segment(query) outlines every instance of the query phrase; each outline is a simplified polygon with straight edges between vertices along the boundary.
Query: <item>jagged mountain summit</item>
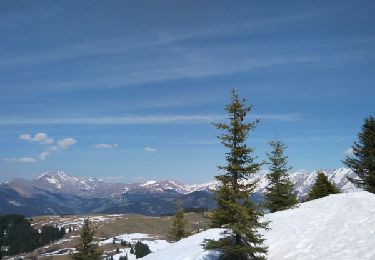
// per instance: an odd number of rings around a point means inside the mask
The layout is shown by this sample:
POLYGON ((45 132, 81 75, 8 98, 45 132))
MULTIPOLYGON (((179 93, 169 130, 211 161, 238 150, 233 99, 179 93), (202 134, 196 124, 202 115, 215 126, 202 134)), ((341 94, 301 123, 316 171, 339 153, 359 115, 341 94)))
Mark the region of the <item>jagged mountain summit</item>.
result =
MULTIPOLYGON (((159 181, 151 180, 140 183, 110 183, 98 178, 72 176, 61 171, 52 171, 44 173, 32 180, 16 179, 0 185, 0 214, 13 213, 21 213, 27 215, 95 213, 136 213, 148 215, 160 215, 172 213, 175 209, 175 200, 180 200, 185 208, 211 208, 215 206, 212 196, 212 192, 219 184, 215 181, 199 184, 184 184, 171 180, 165 180, 159 181)), ((290 174, 297 196, 301 200, 305 199, 313 184, 317 175, 317 171, 310 172, 304 171, 297 171, 290 174)), ((347 180, 346 176, 354 176, 353 172, 346 168, 323 171, 334 184, 343 192, 350 192, 359 190, 347 180)), ((266 171, 260 171, 249 181, 259 180, 259 185, 256 191, 257 195, 255 199, 260 199, 267 185, 266 171)))

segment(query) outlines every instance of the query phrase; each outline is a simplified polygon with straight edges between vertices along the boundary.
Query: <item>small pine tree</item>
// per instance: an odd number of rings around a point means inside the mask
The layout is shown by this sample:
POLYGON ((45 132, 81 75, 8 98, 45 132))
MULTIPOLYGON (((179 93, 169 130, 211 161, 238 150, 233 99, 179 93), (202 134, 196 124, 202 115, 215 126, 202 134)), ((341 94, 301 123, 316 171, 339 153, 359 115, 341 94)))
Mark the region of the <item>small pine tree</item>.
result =
POLYGON ((135 252, 136 258, 141 258, 151 253, 151 250, 150 250, 148 245, 146 244, 144 244, 140 241, 138 241, 135 246, 135 252))
POLYGON ((130 254, 134 254, 134 250, 131 244, 130 245, 130 254))
POLYGON ((371 193, 375 193, 375 118, 371 116, 366 118, 363 126, 360 133, 358 135, 358 142, 355 142, 352 147, 353 155, 347 156, 343 163, 350 168, 355 172, 358 178, 352 178, 348 177, 349 181, 356 185, 357 187, 362 188, 371 193))
POLYGON ((116 254, 119 254, 120 252, 120 250, 117 246, 116 250, 116 254))
POLYGON ((269 183, 266 188, 265 199, 265 206, 272 212, 283 210, 290 208, 297 204, 297 200, 296 196, 294 192, 294 185, 290 180, 287 172, 292 168, 287 167, 287 159, 288 157, 284 155, 284 151, 287 146, 280 141, 276 140, 277 141, 271 141, 270 144, 273 149, 271 153, 267 155, 270 162, 270 172, 267 176, 269 183))
POLYGON ((308 195, 308 200, 312 200, 317 199, 333 194, 339 193, 339 191, 336 186, 329 181, 327 177, 323 172, 319 172, 316 179, 315 183, 312 188, 308 195))
POLYGON ((258 121, 247 123, 244 122, 247 114, 251 111, 251 107, 245 106, 245 100, 241 100, 235 90, 233 90, 230 104, 225 109, 229 115, 229 123, 223 123, 215 124, 216 128, 225 132, 219 138, 224 146, 229 150, 226 154, 227 165, 218 167, 223 173, 215 177, 221 184, 215 195, 218 207, 213 212, 211 219, 211 226, 224 228, 226 229, 219 240, 207 240, 203 243, 206 250, 218 250, 221 254, 221 259, 249 260, 264 259, 268 249, 263 245, 264 240, 257 229, 267 229, 267 223, 259 221, 263 213, 256 208, 251 199, 253 192, 256 187, 257 183, 248 181, 256 172, 260 170, 262 163, 254 163, 255 158, 250 155, 255 150, 248 146, 246 141, 250 130, 254 129, 258 121))
POLYGON ((81 230, 81 236, 80 241, 76 249, 77 249, 78 253, 74 254, 73 258, 77 260, 97 260, 101 259, 102 252, 97 244, 92 240, 94 240, 93 236, 94 236, 95 231, 89 219, 85 219, 84 224, 81 230))
POLYGON ((184 213, 181 207, 181 205, 179 201, 176 204, 176 213, 174 217, 173 218, 173 223, 168 235, 168 239, 171 241, 178 241, 188 235, 186 231, 185 232, 185 227, 187 223, 185 219, 184 218, 184 213))

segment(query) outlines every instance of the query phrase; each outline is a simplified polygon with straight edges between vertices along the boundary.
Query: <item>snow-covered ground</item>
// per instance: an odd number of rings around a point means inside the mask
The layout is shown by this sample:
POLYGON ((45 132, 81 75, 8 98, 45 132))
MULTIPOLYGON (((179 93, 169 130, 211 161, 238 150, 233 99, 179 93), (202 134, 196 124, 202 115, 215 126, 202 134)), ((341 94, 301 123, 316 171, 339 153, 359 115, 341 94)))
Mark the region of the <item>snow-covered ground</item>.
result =
MULTIPOLYGON (((270 226, 271 230, 263 232, 266 244, 269 248, 268 260, 296 259, 301 260, 319 259, 330 260, 368 260, 375 259, 375 195, 367 192, 354 192, 334 195, 302 204, 297 208, 265 215, 265 219, 271 221, 270 226)), ((218 252, 208 252, 203 250, 201 245, 204 239, 218 239, 222 230, 218 229, 212 229, 189 237, 173 244, 147 256, 142 259, 149 260, 169 259, 182 260, 211 260, 218 259, 218 252)))
MULTIPOLYGON (((134 233, 130 234, 124 234, 116 236, 116 243, 120 243, 121 239, 127 242, 131 242, 134 245, 137 241, 141 241, 143 243, 148 245, 151 251, 156 253, 157 252, 165 248, 171 244, 165 240, 159 239, 156 237, 150 237, 149 235, 141 233, 134 233)), ((131 260, 136 259, 134 255, 130 254, 130 248, 120 248, 120 253, 113 256, 113 260, 118 260, 120 256, 123 256, 128 255, 128 259, 131 260)), ((100 242, 99 245, 110 244, 114 243, 113 242, 113 238, 112 238, 100 242)))

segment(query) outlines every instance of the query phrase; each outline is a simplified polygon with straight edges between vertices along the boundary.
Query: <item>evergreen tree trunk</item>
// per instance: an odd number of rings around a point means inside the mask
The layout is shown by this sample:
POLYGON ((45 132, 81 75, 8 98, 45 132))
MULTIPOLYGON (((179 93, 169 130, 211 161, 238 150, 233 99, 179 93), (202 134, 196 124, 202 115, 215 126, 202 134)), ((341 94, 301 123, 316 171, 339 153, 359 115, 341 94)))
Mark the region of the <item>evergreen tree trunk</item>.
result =
POLYGON ((216 128, 225 132, 219 138, 224 146, 229 150, 226 154, 227 165, 218 167, 223 173, 215 177, 220 183, 219 187, 215 195, 218 207, 213 212, 211 219, 211 227, 221 227, 227 229, 222 233, 223 237, 217 241, 213 240, 205 240, 205 249, 214 249, 220 251, 222 259, 242 260, 243 259, 264 259, 268 249, 262 244, 264 240, 259 233, 257 229, 267 229, 267 223, 263 223, 258 219, 263 215, 255 206, 251 200, 252 193, 256 186, 256 182, 250 182, 247 180, 259 170, 262 164, 254 162, 255 158, 250 155, 255 150, 246 144, 249 132, 255 127, 258 121, 247 123, 244 122, 247 114, 251 111, 251 107, 246 107, 243 100, 238 97, 237 93, 233 89, 231 102, 225 109, 229 115, 229 123, 223 123, 215 124, 216 128))

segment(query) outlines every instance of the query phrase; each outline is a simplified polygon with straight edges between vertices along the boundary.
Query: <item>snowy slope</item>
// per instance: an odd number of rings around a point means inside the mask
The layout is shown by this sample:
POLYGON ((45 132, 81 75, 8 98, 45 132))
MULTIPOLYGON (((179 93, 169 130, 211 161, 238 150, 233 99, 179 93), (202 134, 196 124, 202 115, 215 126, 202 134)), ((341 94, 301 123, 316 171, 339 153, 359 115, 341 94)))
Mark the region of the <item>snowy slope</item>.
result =
MULTIPOLYGON (((124 234, 116 236, 116 243, 119 244, 121 240, 125 241, 130 242, 134 245, 137 241, 141 241, 142 243, 147 244, 152 252, 156 252, 165 248, 169 246, 171 244, 165 240, 155 238, 146 234, 138 233, 133 233, 131 234, 124 234)), ((130 248, 121 248, 119 245, 120 251, 118 254, 113 255, 113 260, 117 260, 122 256, 128 256, 128 260, 133 260, 137 258, 134 254, 130 254, 130 248)), ((114 243, 113 242, 113 238, 110 238, 99 243, 99 245, 110 244, 114 243)))
MULTIPOLYGON (((306 260, 320 259, 331 260, 351 260, 358 259, 365 260, 375 259, 375 195, 367 192, 357 192, 353 193, 338 194, 309 202, 303 203, 297 208, 265 215, 265 219, 271 221, 270 226, 271 230, 263 232, 266 239, 266 244, 269 248, 268 259, 273 260, 291 259, 306 260)), ((220 235, 221 229, 211 229, 182 240, 143 258, 147 260, 171 259, 180 260, 217 260, 217 253, 204 251, 201 246, 204 239, 217 239, 220 235)))

